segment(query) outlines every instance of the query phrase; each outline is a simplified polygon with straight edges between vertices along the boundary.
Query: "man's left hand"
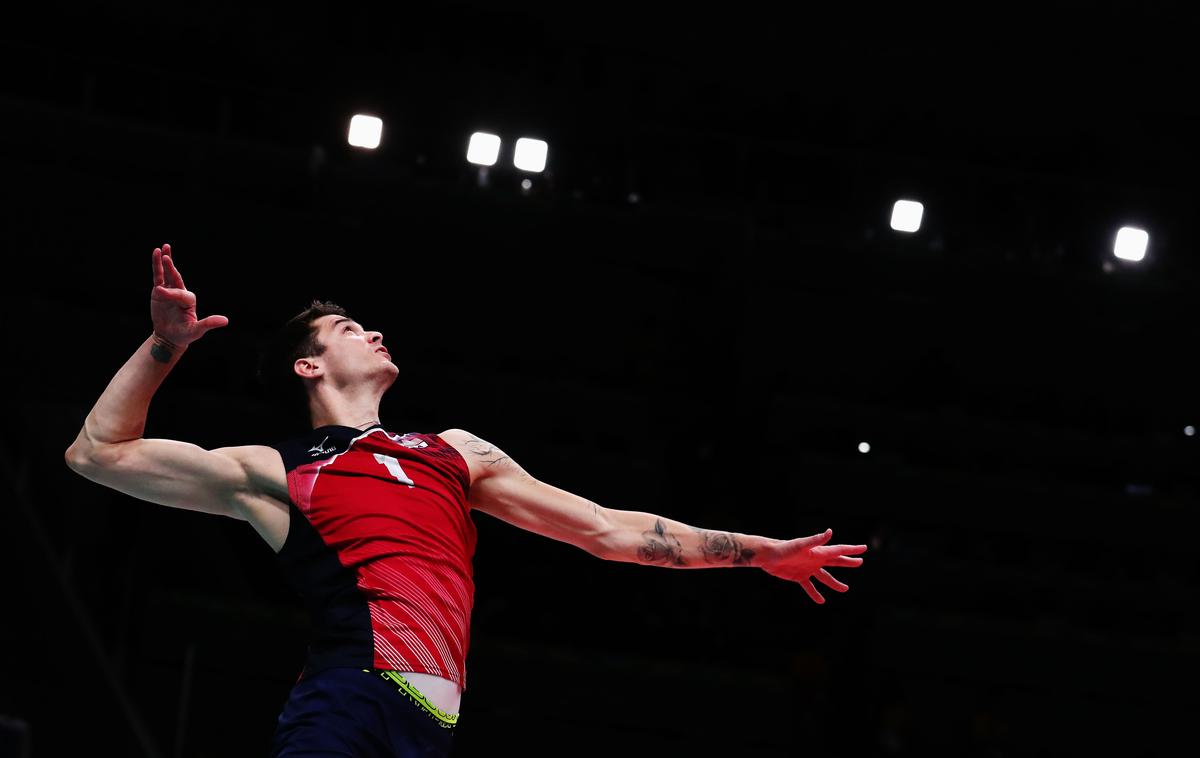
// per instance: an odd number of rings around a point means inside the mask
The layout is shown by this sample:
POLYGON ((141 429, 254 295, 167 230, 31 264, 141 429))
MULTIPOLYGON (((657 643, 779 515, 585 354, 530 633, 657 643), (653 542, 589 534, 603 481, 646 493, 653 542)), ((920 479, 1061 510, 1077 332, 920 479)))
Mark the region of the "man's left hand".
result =
POLYGON ((767 555, 758 565, 768 573, 786 580, 798 582, 816 603, 823 604, 825 599, 816 591, 811 581, 812 577, 840 592, 847 592, 849 587, 831 576, 824 566, 859 567, 864 559, 851 556, 867 551, 867 545, 826 545, 832 535, 832 530, 828 529, 822 533, 808 537, 778 541, 767 555))

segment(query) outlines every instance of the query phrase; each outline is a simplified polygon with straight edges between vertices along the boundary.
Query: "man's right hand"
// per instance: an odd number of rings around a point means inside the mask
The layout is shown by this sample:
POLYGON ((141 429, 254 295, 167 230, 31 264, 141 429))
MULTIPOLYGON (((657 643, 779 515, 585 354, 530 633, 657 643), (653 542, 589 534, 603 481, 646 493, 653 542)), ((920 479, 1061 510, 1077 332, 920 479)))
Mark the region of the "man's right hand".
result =
POLYGON ((159 337, 177 346, 185 346, 200 338, 209 330, 227 325, 229 320, 223 315, 213 315, 198 321, 196 313, 196 295, 186 289, 181 275, 173 263, 169 244, 164 244, 162 248, 155 248, 153 254, 154 285, 151 296, 151 313, 154 333, 159 337))

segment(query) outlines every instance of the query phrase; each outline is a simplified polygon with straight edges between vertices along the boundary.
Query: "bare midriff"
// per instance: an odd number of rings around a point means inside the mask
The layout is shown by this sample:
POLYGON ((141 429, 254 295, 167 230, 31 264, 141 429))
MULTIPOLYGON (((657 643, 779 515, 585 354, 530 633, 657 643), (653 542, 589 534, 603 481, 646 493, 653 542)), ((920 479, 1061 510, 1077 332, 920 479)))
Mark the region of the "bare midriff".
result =
POLYGON ((458 714, 461 700, 461 690, 456 682, 434 675, 417 672, 401 671, 401 675, 423 694, 435 705, 448 713, 458 714))

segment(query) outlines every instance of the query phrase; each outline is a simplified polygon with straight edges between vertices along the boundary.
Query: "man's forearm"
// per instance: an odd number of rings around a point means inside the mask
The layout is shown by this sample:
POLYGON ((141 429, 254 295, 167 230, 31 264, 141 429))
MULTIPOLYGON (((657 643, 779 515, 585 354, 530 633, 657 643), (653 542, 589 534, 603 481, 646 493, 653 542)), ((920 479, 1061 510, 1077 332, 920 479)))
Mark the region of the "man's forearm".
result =
POLYGON ((71 450, 85 453, 92 445, 109 444, 140 438, 143 434, 151 398, 185 350, 186 346, 176 346, 152 333, 115 375, 89 413, 71 450))
POLYGON ((756 566, 779 540, 741 533, 702 529, 649 513, 608 509, 607 516, 613 528, 602 557, 607 560, 632 562, 675 568, 704 568, 756 566))

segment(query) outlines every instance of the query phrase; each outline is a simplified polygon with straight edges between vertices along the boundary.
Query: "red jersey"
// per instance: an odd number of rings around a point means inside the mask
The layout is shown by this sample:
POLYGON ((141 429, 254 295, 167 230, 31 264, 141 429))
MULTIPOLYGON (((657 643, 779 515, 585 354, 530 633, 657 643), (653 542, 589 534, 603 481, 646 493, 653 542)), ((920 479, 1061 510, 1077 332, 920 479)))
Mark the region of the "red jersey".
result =
POLYGON ((305 601, 314 624, 301 677, 332 667, 374 668, 427 673, 455 681, 465 690, 469 624, 474 592, 472 560, 477 536, 467 500, 471 480, 467 464, 458 451, 436 434, 391 434, 378 424, 366 430, 336 425, 320 427, 303 436, 270 445, 281 452, 287 473, 290 519, 288 537, 276 557, 286 580, 305 601))

